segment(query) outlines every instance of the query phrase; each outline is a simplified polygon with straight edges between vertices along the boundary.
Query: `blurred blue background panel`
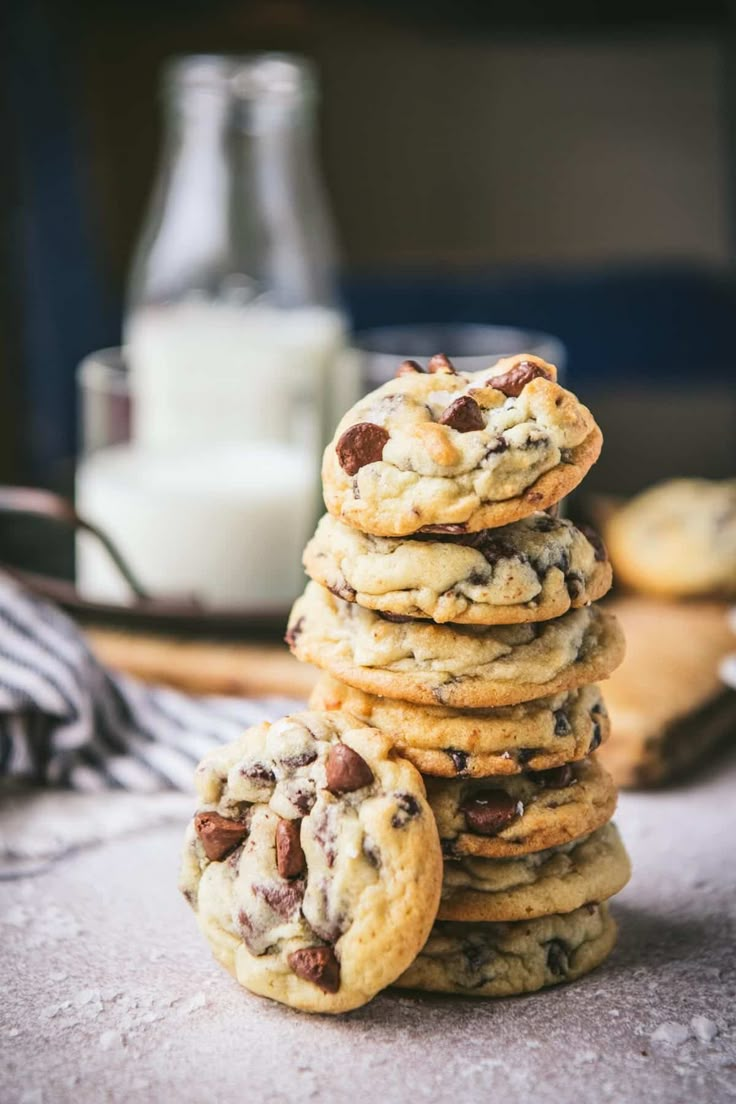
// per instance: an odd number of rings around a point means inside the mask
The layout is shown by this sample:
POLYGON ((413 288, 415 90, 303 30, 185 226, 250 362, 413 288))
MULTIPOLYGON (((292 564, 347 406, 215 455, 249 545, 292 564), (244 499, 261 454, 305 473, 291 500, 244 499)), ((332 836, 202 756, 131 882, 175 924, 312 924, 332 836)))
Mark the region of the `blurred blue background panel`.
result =
POLYGON ((576 270, 482 271, 452 274, 422 272, 382 273, 352 278, 346 282, 346 296, 356 329, 401 323, 474 322, 516 326, 552 333, 562 339, 568 350, 569 375, 586 386, 619 388, 624 384, 688 383, 705 370, 711 380, 733 381, 735 373, 731 350, 736 301, 736 287, 730 275, 715 268, 671 265, 605 267, 576 270))

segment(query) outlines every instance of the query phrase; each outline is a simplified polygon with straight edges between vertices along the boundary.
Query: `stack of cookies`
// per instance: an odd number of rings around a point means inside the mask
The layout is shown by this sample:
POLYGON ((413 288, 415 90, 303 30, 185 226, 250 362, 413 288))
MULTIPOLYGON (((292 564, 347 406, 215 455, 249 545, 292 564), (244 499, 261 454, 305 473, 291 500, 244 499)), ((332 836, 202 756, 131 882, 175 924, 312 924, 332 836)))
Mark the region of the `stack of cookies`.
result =
POLYGON ((580 482, 599 454, 602 436, 589 410, 557 383, 554 367, 533 356, 509 358, 478 374, 457 373, 448 358, 439 354, 423 369, 413 360, 401 364, 396 378, 363 399, 345 416, 325 454, 323 477, 327 513, 304 554, 311 581, 292 611, 286 640, 296 656, 325 670, 309 704, 316 710, 339 711, 384 734, 422 773, 445 859, 439 914, 428 943, 397 984, 414 988, 492 996, 527 991, 577 977, 597 965, 613 947, 616 929, 605 902, 629 879, 629 862, 611 818, 616 804, 616 787, 594 753, 610 732, 598 681, 607 678, 623 659, 624 642, 615 618, 594 604, 611 586, 611 568, 597 535, 555 515, 558 501, 580 482))
POLYGON ((581 976, 599 963, 613 947, 616 930, 605 903, 629 878, 628 860, 612 823, 616 789, 594 753, 610 732, 597 681, 608 676, 623 657, 623 640, 615 619, 592 604, 610 587, 611 571, 601 542, 551 511, 598 457, 602 436, 588 410, 555 382, 555 368, 534 357, 513 358, 475 375, 458 374, 446 357, 436 356, 425 372, 413 361, 346 415, 324 457, 324 489, 328 512, 304 553, 311 581, 293 609, 286 638, 297 657, 325 669, 307 712, 251 728, 241 739, 208 755, 196 771, 199 806, 187 832, 180 884, 217 959, 250 991, 307 1011, 339 1012, 358 1007, 388 985, 490 997, 526 992, 581 976))

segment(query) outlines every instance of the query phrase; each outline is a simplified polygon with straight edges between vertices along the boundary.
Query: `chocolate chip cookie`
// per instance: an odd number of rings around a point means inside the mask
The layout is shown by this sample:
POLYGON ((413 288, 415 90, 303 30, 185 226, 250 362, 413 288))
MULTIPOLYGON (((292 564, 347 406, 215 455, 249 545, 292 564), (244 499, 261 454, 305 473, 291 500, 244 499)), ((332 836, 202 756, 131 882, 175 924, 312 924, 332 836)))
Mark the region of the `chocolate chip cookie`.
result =
POLYGON ((457 536, 439 534, 425 539, 399 539, 367 535, 328 515, 322 518, 304 553, 304 565, 310 577, 334 593, 365 608, 394 615, 468 624, 507 624, 550 619, 602 597, 611 585, 611 570, 603 544, 592 531, 583 532, 568 521, 542 512, 501 528, 457 536))
POLYGON ((368 694, 324 674, 312 693, 309 707, 322 710, 341 710, 354 716, 360 723, 373 726, 393 739, 397 747, 422 773, 443 777, 479 777, 514 774, 527 770, 544 770, 583 758, 607 740, 610 730, 608 715, 598 686, 589 686, 520 704, 493 709, 457 710, 441 706, 421 706, 368 694))
POLYGON ((426 945, 415 961, 395 983, 397 987, 474 996, 502 997, 531 992, 578 978, 594 969, 606 958, 616 943, 616 926, 605 904, 592 904, 570 913, 511 923, 465 924, 441 921, 436 924, 426 945))
POLYGON ((513 704, 574 688, 605 677, 621 662, 624 650, 623 637, 614 618, 594 606, 572 611, 552 621, 515 625, 487 626, 438 625, 424 621, 398 622, 337 597, 312 581, 292 610, 286 639, 298 659, 318 665, 345 682, 367 692, 421 704, 441 704, 463 709, 513 704))
POLYGON ((514 921, 573 911, 591 902, 599 903, 618 893, 630 878, 630 863, 616 827, 609 823, 591 834, 559 846, 512 859, 492 859, 467 856, 445 861, 439 919, 472 922, 514 921))
POLYGON ((611 516, 606 526, 606 534, 618 579, 635 589, 662 597, 736 596, 736 479, 719 482, 702 479, 676 479, 657 485, 640 494, 611 516))
POLYGON ((603 438, 589 410, 556 382, 556 369, 536 356, 513 356, 479 373, 457 373, 447 358, 433 357, 427 373, 407 361, 397 377, 362 399, 345 415, 325 452, 322 475, 328 512, 368 534, 402 536, 438 527, 455 532, 471 532, 508 524, 556 503, 580 482, 599 454, 603 438))
POLYGON ((366 1003, 407 967, 427 938, 438 904, 443 865, 436 828, 417 770, 396 755, 388 738, 337 713, 306 712, 248 730, 241 739, 206 756, 196 774, 200 805, 188 830, 180 884, 216 957, 248 990, 306 1011, 339 1013, 366 1003))
POLYGON ((591 832, 609 821, 615 810, 617 795, 613 781, 594 755, 584 760, 545 771, 482 779, 454 780, 427 778, 427 796, 436 820, 444 854, 448 857, 471 855, 493 858, 510 858, 561 845, 591 832))

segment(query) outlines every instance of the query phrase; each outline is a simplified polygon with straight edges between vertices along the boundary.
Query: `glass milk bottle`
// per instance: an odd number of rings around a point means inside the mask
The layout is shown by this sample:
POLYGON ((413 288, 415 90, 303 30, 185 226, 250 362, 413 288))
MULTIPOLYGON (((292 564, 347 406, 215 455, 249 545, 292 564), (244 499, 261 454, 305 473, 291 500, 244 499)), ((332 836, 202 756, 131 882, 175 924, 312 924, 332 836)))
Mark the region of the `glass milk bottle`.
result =
MULTIPOLYGON (((313 152, 314 76, 307 62, 283 54, 248 57, 192 56, 173 61, 165 73, 166 130, 163 161, 132 272, 124 334, 132 407, 131 439, 127 446, 88 458, 77 481, 79 510, 111 535, 150 592, 184 591, 218 607, 260 608, 285 607, 301 587, 300 551, 310 534, 317 510, 320 451, 341 411, 353 400, 350 361, 343 356, 346 323, 335 298, 333 235, 313 152), (96 484, 88 469, 96 463, 110 486, 96 484)), ((80 585, 93 576, 86 551, 79 558, 80 585)))

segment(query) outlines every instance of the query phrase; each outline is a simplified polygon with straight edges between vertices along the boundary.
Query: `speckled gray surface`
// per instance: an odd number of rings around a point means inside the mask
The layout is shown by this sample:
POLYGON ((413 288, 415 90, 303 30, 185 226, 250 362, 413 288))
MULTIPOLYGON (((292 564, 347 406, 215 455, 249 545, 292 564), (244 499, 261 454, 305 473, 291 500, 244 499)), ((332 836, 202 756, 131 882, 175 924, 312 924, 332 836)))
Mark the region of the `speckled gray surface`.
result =
POLYGON ((188 910, 174 890, 181 826, 155 826, 68 856, 43 873, 0 883, 0 1031, 3 1104, 74 1104, 225 1101, 278 1102, 433 1101, 571 1102, 576 1101, 719 1102, 736 1098, 736 861, 736 761, 733 757, 696 784, 658 794, 624 795, 617 818, 634 860, 635 876, 614 910, 621 924, 620 946, 605 967, 574 985, 526 997, 492 1002, 415 997, 404 993, 383 994, 367 1007, 339 1019, 308 1017, 246 995, 209 957, 188 910))

